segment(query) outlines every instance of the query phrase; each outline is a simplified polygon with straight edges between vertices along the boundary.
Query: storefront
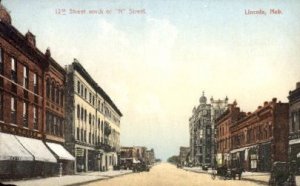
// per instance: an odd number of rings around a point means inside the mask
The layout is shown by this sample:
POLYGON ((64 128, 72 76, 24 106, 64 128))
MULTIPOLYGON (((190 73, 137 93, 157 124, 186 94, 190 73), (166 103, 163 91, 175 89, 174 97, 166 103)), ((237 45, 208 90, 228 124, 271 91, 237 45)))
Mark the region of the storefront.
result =
POLYGON ((46 144, 49 148, 55 155, 58 161, 60 167, 59 168, 60 172, 61 170, 60 174, 70 174, 75 173, 71 170, 74 170, 74 164, 75 158, 60 144, 50 142, 46 142, 46 144))
POLYGON ((37 139, 23 137, 10 134, 0 133, 0 178, 20 178, 40 176, 52 176, 58 174, 58 166, 56 158, 52 154, 42 141, 37 139))

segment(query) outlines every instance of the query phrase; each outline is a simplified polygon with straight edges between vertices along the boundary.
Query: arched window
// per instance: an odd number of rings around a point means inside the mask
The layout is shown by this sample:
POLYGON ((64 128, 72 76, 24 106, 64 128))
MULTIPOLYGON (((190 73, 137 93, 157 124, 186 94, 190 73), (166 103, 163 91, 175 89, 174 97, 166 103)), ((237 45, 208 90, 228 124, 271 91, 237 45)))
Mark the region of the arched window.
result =
POLYGON ((54 103, 55 100, 55 95, 56 89, 55 84, 53 81, 51 88, 51 98, 54 103))
POLYGON ((50 90, 51 88, 50 81, 51 80, 47 79, 46 84, 46 95, 49 100, 50 98, 50 90))

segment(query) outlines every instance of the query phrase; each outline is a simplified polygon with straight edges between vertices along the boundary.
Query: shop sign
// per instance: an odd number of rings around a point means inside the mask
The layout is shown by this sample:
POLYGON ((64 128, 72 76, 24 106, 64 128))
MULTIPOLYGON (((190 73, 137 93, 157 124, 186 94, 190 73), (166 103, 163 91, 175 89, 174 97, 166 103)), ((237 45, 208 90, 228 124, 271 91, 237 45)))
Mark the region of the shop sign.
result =
POLYGON ((76 148, 76 156, 79 157, 83 157, 84 155, 84 149, 80 148, 76 148))

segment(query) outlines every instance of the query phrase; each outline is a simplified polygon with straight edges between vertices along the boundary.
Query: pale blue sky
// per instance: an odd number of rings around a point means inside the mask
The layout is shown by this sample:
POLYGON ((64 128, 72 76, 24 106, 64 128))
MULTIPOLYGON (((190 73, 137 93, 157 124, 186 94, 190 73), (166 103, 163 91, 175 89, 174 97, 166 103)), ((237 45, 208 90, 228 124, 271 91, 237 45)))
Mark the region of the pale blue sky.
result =
POLYGON ((287 102, 288 91, 295 88, 295 83, 300 80, 300 50, 299 46, 300 40, 300 2, 293 0, 284 1, 280 0, 237 0, 231 1, 203 0, 163 0, 150 1, 126 0, 121 1, 111 0, 74 0, 70 1, 64 0, 39 1, 27 0, 3 0, 3 3, 11 13, 13 25, 23 33, 29 30, 36 35, 37 44, 41 51, 45 51, 48 45, 51 49, 52 55, 62 66, 72 62, 72 58, 77 58, 94 78, 111 97, 124 115, 121 121, 121 145, 144 145, 154 148, 158 157, 165 159, 174 154, 178 154, 180 145, 187 146, 189 137, 188 130, 188 120, 191 115, 193 106, 198 105, 198 100, 204 89, 208 97, 221 98, 228 96, 231 103, 235 98, 243 111, 252 111, 265 101, 276 97, 282 101, 287 102), (113 13, 109 15, 69 15, 69 8, 78 9, 112 9, 113 13), (280 15, 245 15, 245 10, 264 10, 268 13, 270 8, 279 9, 284 13, 280 15), (145 9, 146 15, 128 15, 129 8, 136 9, 145 9), (56 15, 55 10, 59 8, 67 10, 67 15, 56 15), (117 13, 116 9, 127 9, 122 15, 117 13))

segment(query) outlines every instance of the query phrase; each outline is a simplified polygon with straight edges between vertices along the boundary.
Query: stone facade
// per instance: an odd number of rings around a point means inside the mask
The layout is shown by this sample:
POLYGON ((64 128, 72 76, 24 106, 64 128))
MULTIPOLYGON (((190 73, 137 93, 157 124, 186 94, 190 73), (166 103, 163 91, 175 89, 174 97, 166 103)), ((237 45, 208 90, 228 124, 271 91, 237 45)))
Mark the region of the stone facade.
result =
POLYGON ((223 112, 226 108, 228 99, 226 98, 223 100, 217 100, 211 99, 211 104, 207 104, 207 98, 205 97, 203 91, 203 95, 200 98, 198 106, 193 108, 193 113, 189 120, 190 136, 190 144, 191 152, 190 157, 193 165, 202 165, 204 164, 209 165, 213 165, 212 161, 215 162, 213 155, 215 155, 216 151, 215 144, 215 128, 213 120, 223 112))
MULTIPOLYGON (((289 150, 290 160, 297 160, 297 156, 299 159, 300 155, 300 82, 298 82, 295 90, 289 92, 289 96, 288 96, 290 108, 289 115, 289 150)), ((300 163, 298 159, 297 165, 300 167, 300 163)))
POLYGON ((286 103, 277 102, 275 97, 271 102, 264 102, 263 106, 259 106, 253 113, 249 113, 244 117, 235 123, 232 123, 230 127, 231 149, 230 153, 231 157, 231 167, 241 167, 249 171, 271 171, 272 163, 276 161, 288 161, 288 119, 289 105, 286 103))
POLYGON ((67 84, 66 111, 67 113, 65 131, 66 141, 69 151, 76 157, 75 166, 75 172, 88 171, 103 171, 111 169, 118 164, 118 155, 120 148, 120 119, 122 114, 109 97, 97 83, 92 78, 86 71, 78 61, 74 58, 74 62, 66 67, 67 75, 67 84))

